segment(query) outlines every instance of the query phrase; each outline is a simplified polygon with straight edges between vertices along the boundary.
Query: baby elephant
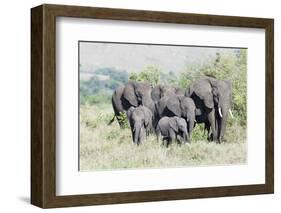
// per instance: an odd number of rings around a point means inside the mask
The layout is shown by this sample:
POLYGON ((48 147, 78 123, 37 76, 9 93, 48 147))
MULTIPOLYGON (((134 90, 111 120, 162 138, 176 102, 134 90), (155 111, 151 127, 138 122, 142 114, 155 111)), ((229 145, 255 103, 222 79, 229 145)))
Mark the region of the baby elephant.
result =
POLYGON ((147 136, 152 130, 152 112, 146 107, 141 105, 141 106, 134 108, 136 107, 130 107, 128 111, 127 110, 127 115, 130 125, 132 133, 133 141, 134 143, 138 145, 144 141, 145 135, 147 136))
POLYGON ((162 137, 163 145, 166 141, 166 143, 167 148, 172 141, 176 141, 180 144, 181 144, 188 140, 187 125, 185 119, 176 116, 172 117, 165 117, 167 116, 163 117, 159 120, 156 130, 157 139, 159 140, 159 136, 161 135, 162 137))

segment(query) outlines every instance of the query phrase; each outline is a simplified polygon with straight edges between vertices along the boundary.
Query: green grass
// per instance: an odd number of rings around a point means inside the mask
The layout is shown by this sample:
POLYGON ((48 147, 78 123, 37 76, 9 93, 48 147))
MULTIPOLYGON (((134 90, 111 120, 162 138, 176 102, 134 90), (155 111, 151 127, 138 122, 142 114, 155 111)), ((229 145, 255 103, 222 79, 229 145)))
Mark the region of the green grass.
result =
POLYGON ((131 132, 129 128, 124 129, 120 129, 116 119, 109 127, 107 124, 113 116, 111 105, 107 104, 92 106, 81 106, 80 111, 80 167, 81 171, 85 171, 133 168, 155 168, 172 167, 195 166, 242 164, 246 163, 247 156, 246 132, 245 127, 238 126, 238 122, 232 121, 230 126, 228 126, 225 136, 227 142, 221 144, 217 144, 213 142, 207 142, 200 125, 196 126, 194 130, 192 143, 188 145, 183 145, 173 144, 167 148, 158 143, 155 136, 149 136, 143 145, 137 146, 132 143, 131 132))

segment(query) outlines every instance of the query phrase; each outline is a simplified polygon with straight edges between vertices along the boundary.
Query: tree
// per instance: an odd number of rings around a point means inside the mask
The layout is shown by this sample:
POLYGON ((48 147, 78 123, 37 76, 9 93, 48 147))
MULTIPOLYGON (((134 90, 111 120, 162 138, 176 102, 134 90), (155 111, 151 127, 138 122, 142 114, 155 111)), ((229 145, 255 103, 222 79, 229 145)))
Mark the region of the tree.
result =
POLYGON ((161 71, 158 67, 151 65, 149 65, 143 69, 140 73, 132 72, 129 77, 129 80, 137 81, 142 82, 148 82, 152 84, 153 86, 158 84, 160 81, 160 77, 161 71))

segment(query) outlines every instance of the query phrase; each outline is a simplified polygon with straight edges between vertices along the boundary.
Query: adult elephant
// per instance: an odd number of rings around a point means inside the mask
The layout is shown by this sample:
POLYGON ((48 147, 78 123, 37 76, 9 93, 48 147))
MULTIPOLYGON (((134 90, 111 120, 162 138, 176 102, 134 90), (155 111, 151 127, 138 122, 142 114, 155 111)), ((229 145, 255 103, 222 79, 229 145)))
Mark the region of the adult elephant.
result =
POLYGON ((118 116, 122 113, 120 112, 125 112, 129 110, 130 107, 137 107, 141 105, 145 106, 150 109, 153 114, 155 113, 155 105, 151 97, 152 86, 149 83, 145 82, 139 82, 131 81, 124 86, 118 87, 114 92, 112 96, 112 104, 114 111, 115 115, 109 123, 110 125, 113 121, 116 116, 121 128, 124 127, 122 120, 123 119, 118 116))
POLYGON ((195 121, 195 106, 194 102, 191 98, 181 95, 173 95, 171 96, 166 96, 162 98, 157 102, 156 106, 157 118, 155 118, 159 121, 163 116, 171 117, 175 116, 180 117, 185 119, 187 123, 187 131, 189 136, 187 139, 188 143, 191 140, 192 136, 192 131, 194 127, 195 121))
POLYGON ((186 91, 186 96, 192 98, 196 106, 196 119, 197 123, 204 123, 209 128, 211 127, 212 134, 211 139, 220 143, 223 139, 226 127, 226 124, 228 116, 228 112, 230 112, 232 117, 231 109, 232 97, 232 88, 231 81, 225 80, 220 80, 210 77, 205 77, 195 81, 186 91))

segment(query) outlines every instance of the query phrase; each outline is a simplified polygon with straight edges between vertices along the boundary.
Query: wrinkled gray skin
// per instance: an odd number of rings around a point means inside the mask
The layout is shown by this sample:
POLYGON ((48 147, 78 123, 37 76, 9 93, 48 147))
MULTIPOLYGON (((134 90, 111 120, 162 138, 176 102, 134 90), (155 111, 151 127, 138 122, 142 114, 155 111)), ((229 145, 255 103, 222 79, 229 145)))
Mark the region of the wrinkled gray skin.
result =
POLYGON ((142 105, 143 105, 149 108, 154 115, 155 111, 155 105, 151 97, 152 86, 148 83, 144 82, 138 82, 132 81, 123 86, 122 86, 116 89, 113 94, 112 99, 112 104, 115 114, 115 115, 109 123, 110 124, 113 122, 115 117, 117 117, 117 119, 121 128, 122 128, 122 124, 118 118, 121 112, 126 112, 131 106, 136 107, 142 105))
POLYGON ((156 102, 158 101, 165 96, 178 95, 184 95, 184 91, 179 88, 177 88, 165 85, 155 85, 157 86, 153 87, 151 94, 151 97, 154 102, 156 102))
POLYGON ((142 143, 144 140, 146 134, 146 136, 151 132, 152 128, 152 112, 147 107, 143 106, 139 106, 137 107, 130 107, 128 111, 127 112, 127 116, 129 120, 130 125, 132 134, 133 142, 138 145, 142 143))
POLYGON ((192 137, 192 131, 194 127, 195 117, 195 105, 192 99, 188 97, 186 97, 182 95, 174 95, 170 96, 165 96, 158 101, 156 105, 156 110, 157 114, 156 119, 158 121, 163 117, 165 116, 170 117, 177 116, 185 119, 187 123, 187 130, 188 134, 187 141, 191 142, 190 141, 192 137))
POLYGON ((185 119, 176 116, 172 117, 168 117, 164 116, 159 121, 156 130, 156 131, 157 138, 158 142, 161 135, 162 139, 164 145, 166 141, 166 146, 168 147, 171 142, 176 141, 180 144, 185 143, 183 142, 187 141, 188 136, 187 129, 187 124, 185 120, 185 119))
POLYGON ((196 108, 196 119, 197 123, 205 123, 205 128, 209 131, 211 127, 212 134, 210 136, 208 133, 208 138, 209 138, 220 143, 223 139, 226 127, 226 124, 228 116, 228 111, 230 110, 232 102, 232 86, 230 81, 224 80, 218 80, 214 78, 209 77, 205 77, 195 81, 186 92, 185 96, 193 98, 196 108))

